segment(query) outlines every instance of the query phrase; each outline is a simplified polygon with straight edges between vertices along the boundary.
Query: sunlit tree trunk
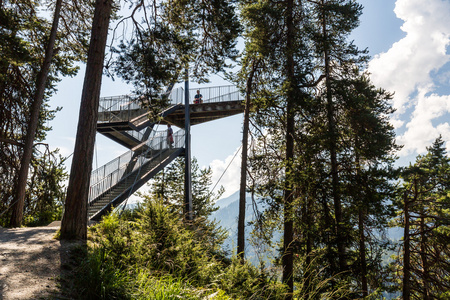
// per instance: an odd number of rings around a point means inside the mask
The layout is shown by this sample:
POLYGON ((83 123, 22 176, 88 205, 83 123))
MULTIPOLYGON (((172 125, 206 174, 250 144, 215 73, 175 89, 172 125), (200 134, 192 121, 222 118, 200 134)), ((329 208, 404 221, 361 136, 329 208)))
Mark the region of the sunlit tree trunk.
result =
POLYGON ((87 239, 87 205, 95 139, 102 74, 109 23, 111 15, 113 0, 97 0, 96 2, 85 76, 81 100, 78 128, 71 169, 64 214, 61 226, 61 239, 87 239))

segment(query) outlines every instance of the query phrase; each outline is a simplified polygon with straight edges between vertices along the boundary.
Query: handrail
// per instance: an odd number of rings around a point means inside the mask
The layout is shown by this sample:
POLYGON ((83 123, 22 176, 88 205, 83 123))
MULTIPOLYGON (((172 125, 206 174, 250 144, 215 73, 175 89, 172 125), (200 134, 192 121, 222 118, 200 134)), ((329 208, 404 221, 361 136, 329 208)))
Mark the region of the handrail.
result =
MULTIPOLYGON (((145 98, 128 95, 121 95, 123 96, 104 97, 100 98, 99 109, 99 122, 128 121, 146 112, 146 108, 142 108, 142 101, 146 101, 145 98)), ((225 85, 225 86, 194 88, 189 90, 189 94, 190 102, 193 102, 197 90, 199 90, 202 95, 202 99, 204 103, 209 103, 229 101, 235 101, 244 100, 243 96, 235 85, 225 85)), ((185 95, 183 87, 178 87, 180 88, 172 89, 168 97, 170 106, 179 103, 183 104, 185 95)))
MULTIPOLYGON (((198 89, 202 97, 203 103, 209 103, 229 101, 237 101, 245 99, 236 85, 225 85, 223 86, 205 87, 199 88, 195 88, 189 89, 189 97, 190 103, 194 103, 193 102, 198 89)), ((174 90, 169 97, 172 104, 180 103, 184 104, 184 98, 185 96, 183 88, 179 88, 174 90)))
MULTIPOLYGON (((99 168, 91 172, 90 188, 88 201, 89 203, 102 194, 108 191, 116 184, 127 177, 146 163, 152 160, 160 158, 165 151, 171 148, 167 141, 167 134, 165 130, 157 134, 147 142, 148 149, 143 153, 133 159, 133 151, 129 151, 99 168), (132 160, 134 165, 130 169, 129 167, 132 160), (152 152, 157 151, 156 154, 152 152)), ((182 148, 184 145, 184 130, 178 130, 174 135, 174 143, 172 147, 177 148, 182 148)))
POLYGON ((226 85, 224 86, 206 87, 190 89, 189 92, 190 98, 190 102, 193 102, 198 89, 202 97, 203 103, 209 103, 229 101, 234 101, 245 100, 244 96, 240 92, 237 86, 233 85, 226 85))

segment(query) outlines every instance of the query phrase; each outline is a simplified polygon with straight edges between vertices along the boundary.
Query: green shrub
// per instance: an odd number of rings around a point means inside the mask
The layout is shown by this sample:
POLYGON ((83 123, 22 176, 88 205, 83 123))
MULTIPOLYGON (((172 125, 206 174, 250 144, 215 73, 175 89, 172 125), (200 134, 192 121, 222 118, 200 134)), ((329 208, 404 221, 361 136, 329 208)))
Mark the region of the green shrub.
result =
POLYGON ((258 269, 247 263, 242 264, 236 259, 225 259, 218 246, 221 239, 220 232, 215 229, 215 225, 204 220, 198 220, 189 225, 185 224, 180 214, 160 201, 147 199, 132 218, 122 219, 115 213, 103 218, 101 222, 90 228, 89 235, 91 249, 81 267, 83 273, 82 280, 76 284, 84 287, 83 294, 88 299, 115 299, 203 299, 207 296, 211 299, 279 299, 283 296, 284 286, 275 280, 269 280, 258 269))
POLYGON ((76 293, 79 299, 131 299, 128 290, 129 282, 130 280, 126 272, 117 268, 113 261, 109 259, 108 253, 106 249, 102 247, 98 248, 94 248, 87 253, 87 258, 81 262, 80 266, 76 269, 76 273, 74 277, 76 289, 76 293))
POLYGON ((151 276, 151 273, 140 270, 137 275, 135 282, 135 290, 133 294, 133 299, 143 300, 147 299, 156 300, 172 300, 184 299, 188 300, 193 299, 201 299, 195 295, 195 290, 188 286, 185 281, 168 276, 164 276, 160 278, 151 276))
POLYGON ((286 287, 276 280, 271 280, 263 273, 246 261, 243 265, 238 257, 234 257, 231 264, 217 277, 221 280, 219 286, 223 289, 230 295, 239 299, 283 299, 286 287))

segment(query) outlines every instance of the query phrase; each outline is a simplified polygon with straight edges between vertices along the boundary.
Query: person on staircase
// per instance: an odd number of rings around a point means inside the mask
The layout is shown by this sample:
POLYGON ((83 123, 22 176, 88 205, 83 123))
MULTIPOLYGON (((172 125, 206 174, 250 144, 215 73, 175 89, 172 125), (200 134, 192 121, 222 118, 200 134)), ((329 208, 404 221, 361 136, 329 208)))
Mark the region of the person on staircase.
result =
POLYGON ((197 93, 194 98, 194 104, 199 104, 203 103, 202 97, 202 93, 201 95, 199 90, 197 90, 197 93))
POLYGON ((173 134, 173 129, 172 129, 170 124, 166 125, 168 126, 167 131, 167 142, 169 146, 169 148, 173 148, 174 141, 173 134))

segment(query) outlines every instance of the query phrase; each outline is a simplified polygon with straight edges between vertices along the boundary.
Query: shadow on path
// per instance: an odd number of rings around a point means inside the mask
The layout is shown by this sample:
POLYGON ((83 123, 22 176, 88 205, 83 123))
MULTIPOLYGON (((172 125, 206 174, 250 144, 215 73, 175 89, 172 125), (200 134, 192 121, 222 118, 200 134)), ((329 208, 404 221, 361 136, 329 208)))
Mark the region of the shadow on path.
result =
POLYGON ((61 241, 54 239, 59 227, 58 223, 54 224, 49 227, 17 228, 11 229, 0 228, 0 300, 31 299, 46 299, 50 298, 63 299, 70 299, 62 295, 59 287, 64 285, 64 280, 59 280, 72 270, 66 266, 70 265, 71 249, 80 245, 85 245, 85 242, 75 241, 61 241))

